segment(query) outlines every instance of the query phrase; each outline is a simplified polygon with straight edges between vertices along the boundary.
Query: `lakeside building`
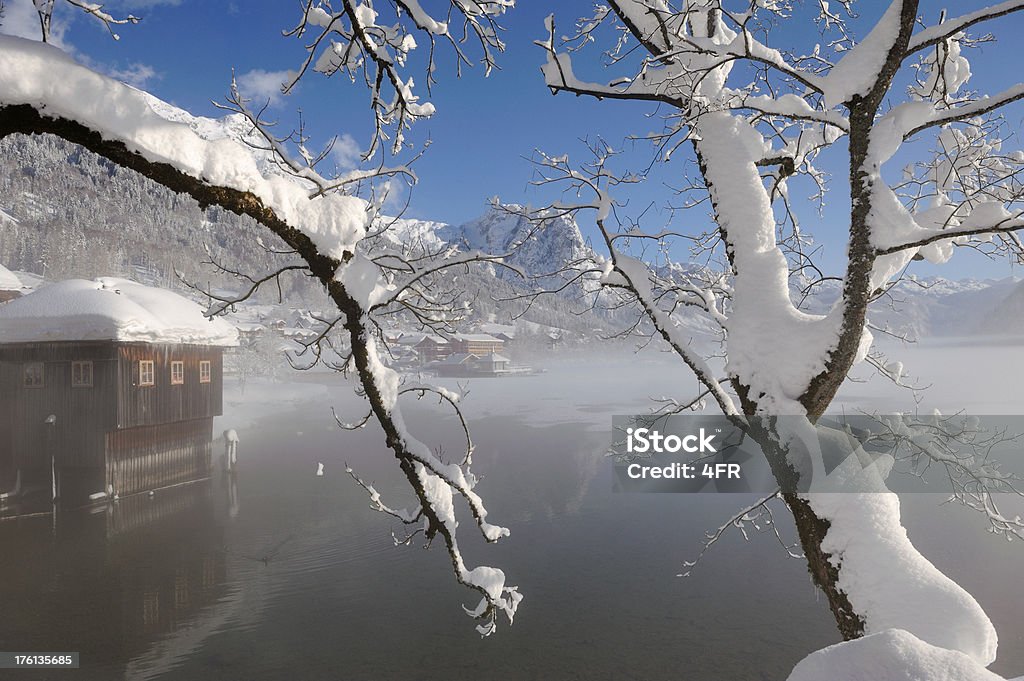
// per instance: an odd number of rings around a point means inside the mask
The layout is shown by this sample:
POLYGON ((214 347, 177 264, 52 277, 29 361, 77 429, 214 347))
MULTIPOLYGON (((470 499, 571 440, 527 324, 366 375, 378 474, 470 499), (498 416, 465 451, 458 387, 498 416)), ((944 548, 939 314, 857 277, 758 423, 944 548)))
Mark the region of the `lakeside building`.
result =
POLYGON ((223 348, 237 345, 237 330, 222 319, 206 319, 200 306, 172 292, 121 279, 105 278, 92 281, 72 280, 51 284, 0 306, 0 492, 21 495, 43 490, 65 500, 81 501, 98 492, 122 496, 209 477, 213 419, 223 412, 223 348))
POLYGON ((433 367, 438 376, 464 377, 481 376, 498 376, 510 373, 511 360, 496 353, 489 353, 483 356, 479 356, 471 353, 456 353, 437 363, 433 367))

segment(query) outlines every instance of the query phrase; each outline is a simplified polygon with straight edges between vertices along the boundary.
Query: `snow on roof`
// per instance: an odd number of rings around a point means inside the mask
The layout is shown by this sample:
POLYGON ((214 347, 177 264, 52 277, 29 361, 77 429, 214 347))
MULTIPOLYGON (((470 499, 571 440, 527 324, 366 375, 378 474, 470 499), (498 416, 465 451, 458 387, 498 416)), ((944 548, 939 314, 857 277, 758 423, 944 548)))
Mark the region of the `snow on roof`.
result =
POLYGON ((454 353, 438 363, 440 364, 449 365, 462 364, 471 359, 479 359, 479 356, 469 353, 454 353))
POLYGON ((456 334, 456 338, 463 341, 486 342, 493 342, 500 343, 503 341, 487 334, 456 334))
POLYGON ((425 341, 429 341, 436 345, 444 345, 448 344, 448 341, 442 337, 434 335, 423 335, 415 344, 417 345, 425 341))
POLYGON ((9 270, 2 265, 0 265, 0 290, 19 290, 23 288, 23 285, 20 279, 9 270))
POLYGON ((77 279, 51 284, 0 307, 0 343, 53 341, 113 340, 139 342, 232 346, 237 345, 237 330, 223 319, 206 319, 200 306, 175 293, 116 278, 100 278, 92 281, 77 279))
POLYGON ((407 345, 412 346, 417 344, 422 341, 423 335, 402 333, 396 338, 389 335, 388 339, 390 343, 395 343, 401 345, 407 345))
POLYGON ((512 361, 506 357, 493 352, 491 352, 483 357, 482 359, 487 360, 493 363, 498 363, 503 362, 507 363, 512 361))

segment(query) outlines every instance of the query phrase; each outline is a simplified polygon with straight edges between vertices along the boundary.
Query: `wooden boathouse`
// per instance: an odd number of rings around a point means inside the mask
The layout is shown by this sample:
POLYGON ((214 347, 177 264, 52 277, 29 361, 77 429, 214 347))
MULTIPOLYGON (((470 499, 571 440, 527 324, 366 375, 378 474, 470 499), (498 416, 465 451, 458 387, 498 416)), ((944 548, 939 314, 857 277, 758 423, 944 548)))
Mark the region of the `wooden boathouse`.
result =
POLYGON ((93 281, 73 280, 52 284, 0 307, 0 492, 25 494, 43 490, 66 500, 80 501, 98 492, 122 496, 209 477, 213 419, 222 413, 223 348, 237 344, 237 331, 222 319, 206 320, 200 307, 177 294, 110 277, 93 281))

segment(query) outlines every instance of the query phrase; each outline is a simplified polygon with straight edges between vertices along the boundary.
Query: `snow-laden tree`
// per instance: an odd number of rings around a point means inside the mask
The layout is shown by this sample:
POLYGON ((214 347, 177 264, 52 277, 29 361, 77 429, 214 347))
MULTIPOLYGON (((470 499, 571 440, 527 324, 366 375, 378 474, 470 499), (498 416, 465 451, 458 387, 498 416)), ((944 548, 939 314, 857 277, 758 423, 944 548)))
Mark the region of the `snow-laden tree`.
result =
MULTIPOLYGON (((533 214, 588 214, 603 238, 604 253, 592 269, 604 286, 635 300, 647 322, 697 378, 698 395, 674 400, 669 411, 684 411, 710 401, 761 445, 797 527, 806 561, 846 640, 889 629, 907 630, 918 641, 963 653, 985 666, 996 657, 996 633, 977 602, 913 549, 901 524, 898 499, 884 488, 884 471, 846 471, 864 494, 799 493, 801 479, 821 480, 820 460, 807 451, 809 436, 855 365, 866 360, 897 382, 902 372, 872 351, 871 304, 889 291, 915 259, 945 263, 959 246, 1024 258, 1016 232, 1024 227, 1024 190, 1019 180, 1024 154, 1007 151, 999 110, 1024 97, 1024 83, 985 96, 969 89, 968 49, 992 36, 970 33, 1024 9, 1024 2, 1013 0, 951 16, 916 0, 855 4, 865 18, 853 20, 853 1, 729 0, 606 0, 562 34, 549 16, 542 41, 544 82, 552 93, 653 103, 665 119, 663 130, 636 135, 653 143, 656 153, 646 169, 631 172, 624 157, 605 141, 590 142, 581 164, 558 152, 538 152, 538 185, 563 186, 563 197, 533 214), (806 196, 822 201, 830 188, 820 165, 848 167, 848 205, 843 185, 827 196, 846 211, 846 257, 839 271, 827 272, 795 201, 806 196), (678 171, 672 216, 664 222, 627 204, 630 185, 645 181, 653 166, 661 178, 678 171), (692 338, 683 317, 699 317, 716 329, 720 344, 706 353, 692 338), (806 296, 825 283, 839 287, 838 299, 824 315, 804 310, 806 296), (651 254, 686 250, 702 266, 681 270, 652 265, 651 254), (902 175, 889 166, 907 161, 915 157, 902 175)), ((1021 519, 1002 516, 991 494, 998 483, 963 501, 987 514, 994 530, 1007 538, 1022 537, 1021 519)), ((918 442, 922 426, 900 425, 904 440, 918 442)), ((920 455, 942 461, 942 447, 924 446, 920 455)), ((817 229, 837 233, 841 225, 820 225, 817 229)))
POLYGON ((494 631, 499 615, 512 620, 522 596, 499 568, 465 565, 457 540, 459 498, 487 543, 509 535, 508 529, 490 523, 471 468, 473 444, 466 430, 466 448, 455 461, 446 460, 408 433, 398 404, 402 397, 435 397, 458 412, 459 394, 427 385, 405 383, 385 364, 380 319, 402 314, 431 331, 450 331, 468 312, 464 296, 450 285, 452 272, 483 261, 502 268, 506 253, 484 253, 406 243, 391 233, 396 221, 380 214, 388 183, 398 178, 416 181, 410 162, 387 166, 381 143, 389 138, 394 155, 407 149, 403 136, 410 124, 433 113, 433 105, 418 98, 408 59, 419 43, 431 48, 423 67, 428 79, 434 70, 435 44, 454 50, 460 69, 476 52, 488 71, 502 46, 496 22, 513 0, 454 0, 428 13, 416 0, 309 2, 300 7, 299 21, 288 34, 304 41, 308 56, 286 89, 311 73, 347 76, 366 89, 376 125, 374 137, 364 158, 367 167, 332 177, 317 170, 331 148, 313 152, 302 126, 287 134, 275 134, 232 84, 226 106, 242 122, 237 135, 205 137, 198 121, 141 91, 93 71, 47 43, 55 9, 84 12, 110 29, 139 21, 136 17, 116 18, 97 4, 68 0, 25 0, 39 14, 41 42, 0 35, 0 138, 13 134, 51 134, 73 142, 197 201, 200 207, 216 206, 254 219, 284 243, 259 244, 290 261, 269 273, 236 272, 244 286, 237 296, 211 294, 213 315, 294 271, 318 280, 337 309, 321 319, 320 335, 307 345, 310 355, 356 376, 368 412, 351 419, 353 428, 376 420, 416 500, 409 508, 390 507, 373 487, 348 471, 370 496, 371 507, 409 526, 408 534, 395 540, 407 543, 417 536, 444 542, 456 581, 479 594, 479 605, 466 609, 484 636, 494 631))

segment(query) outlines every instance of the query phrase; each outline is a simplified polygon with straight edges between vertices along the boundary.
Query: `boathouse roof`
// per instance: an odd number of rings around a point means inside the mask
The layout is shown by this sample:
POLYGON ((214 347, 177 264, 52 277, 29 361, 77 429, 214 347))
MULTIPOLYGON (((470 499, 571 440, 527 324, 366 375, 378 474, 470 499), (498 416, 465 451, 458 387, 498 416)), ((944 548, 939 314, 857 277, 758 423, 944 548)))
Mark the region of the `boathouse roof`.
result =
POLYGON ((50 284, 0 307, 0 343, 109 340, 128 342, 222 346, 237 346, 237 330, 222 318, 207 319, 199 305, 171 291, 147 286, 129 280, 114 278, 101 278, 93 280, 74 279, 50 284))

